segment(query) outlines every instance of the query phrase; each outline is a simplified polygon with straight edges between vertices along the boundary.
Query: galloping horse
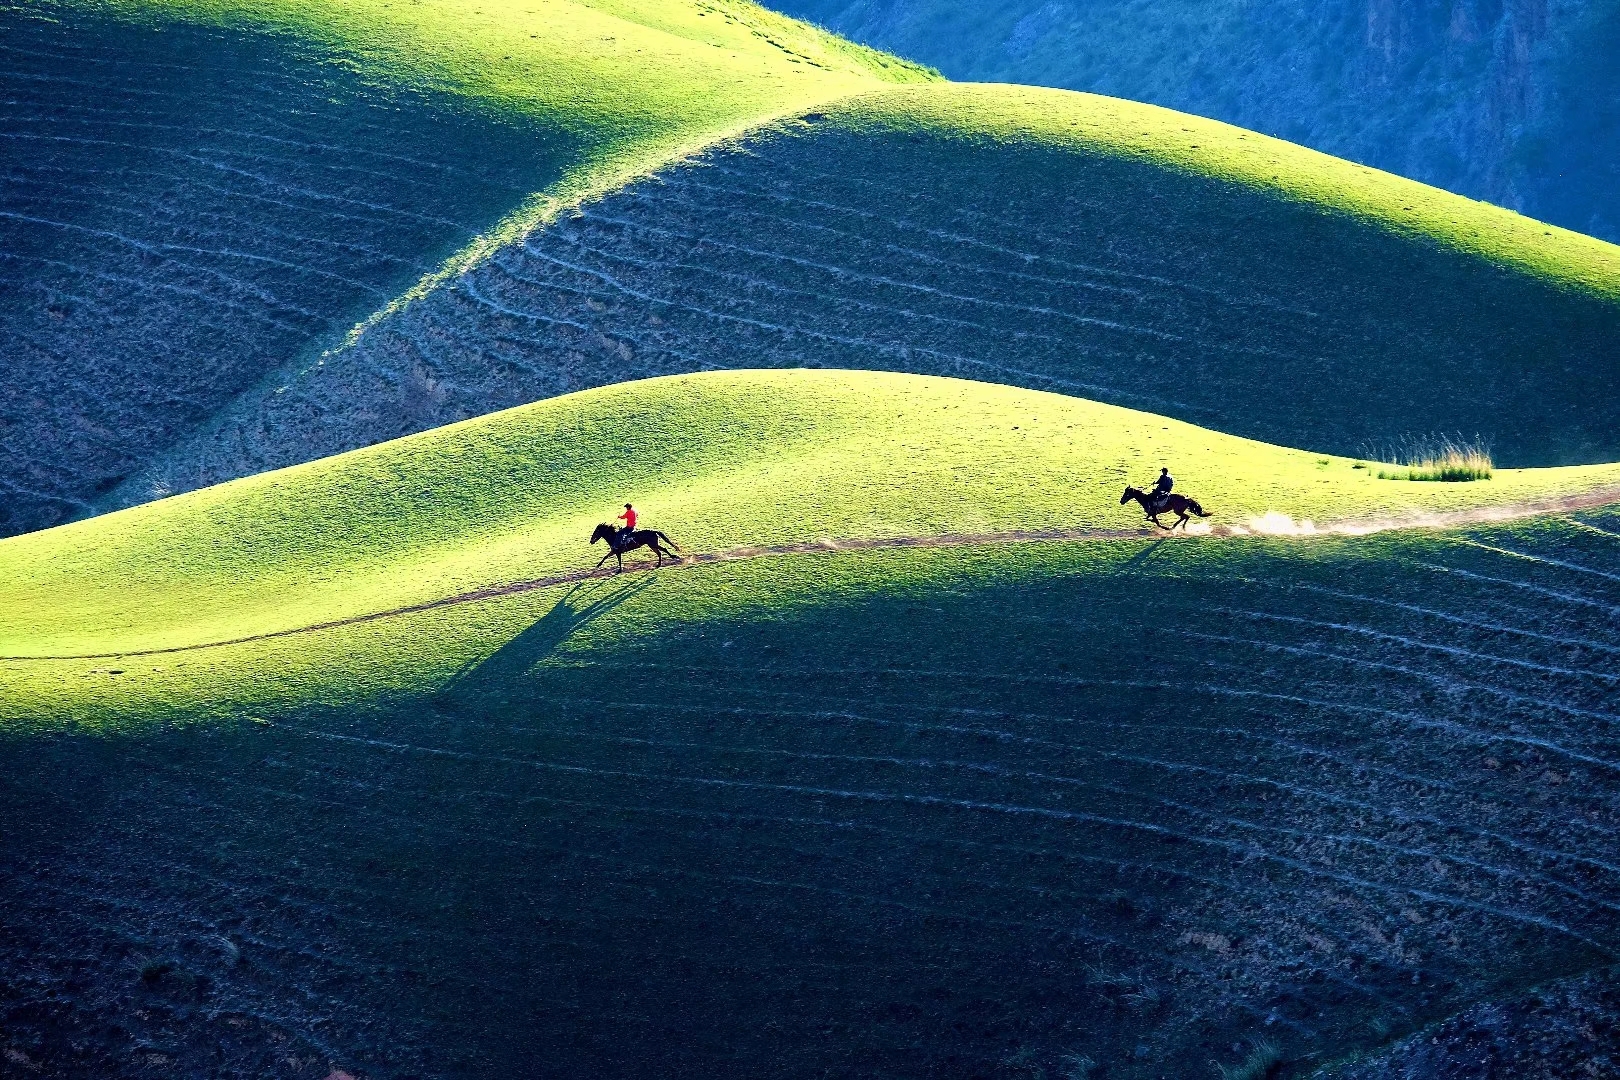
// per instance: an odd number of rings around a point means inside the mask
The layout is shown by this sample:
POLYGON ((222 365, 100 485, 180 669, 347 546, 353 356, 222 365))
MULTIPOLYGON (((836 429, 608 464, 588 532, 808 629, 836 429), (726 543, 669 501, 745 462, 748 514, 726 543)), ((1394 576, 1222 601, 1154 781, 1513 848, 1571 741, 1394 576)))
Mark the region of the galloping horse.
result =
POLYGON ((677 559, 678 546, 659 530, 648 530, 622 531, 611 524, 598 524, 589 541, 594 544, 599 540, 606 540, 610 551, 597 564, 598 569, 610 558, 617 557, 619 573, 623 570, 622 554, 644 546, 653 549, 657 558, 655 565, 661 565, 664 554, 669 554, 672 559, 677 559), (660 540, 669 546, 669 552, 659 545, 660 540))
POLYGON ((1120 500, 1121 506, 1134 499, 1141 505, 1145 513, 1155 526, 1172 530, 1178 525, 1185 526, 1189 519, 1188 510, 1200 517, 1208 517, 1212 515, 1203 511, 1197 501, 1172 492, 1166 496, 1162 505, 1155 511, 1153 496, 1134 487, 1128 486, 1120 500), (1166 527, 1159 520, 1158 514, 1169 511, 1178 514, 1178 520, 1170 526, 1166 527))

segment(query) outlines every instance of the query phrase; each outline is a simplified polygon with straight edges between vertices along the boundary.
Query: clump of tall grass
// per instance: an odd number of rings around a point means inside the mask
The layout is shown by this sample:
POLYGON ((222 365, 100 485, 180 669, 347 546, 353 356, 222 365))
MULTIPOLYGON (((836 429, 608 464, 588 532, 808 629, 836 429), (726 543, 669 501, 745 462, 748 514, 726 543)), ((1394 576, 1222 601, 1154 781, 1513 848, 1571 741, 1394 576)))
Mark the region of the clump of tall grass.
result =
POLYGON ((1216 1065, 1223 1080, 1270 1080, 1278 1074, 1285 1063, 1283 1055, 1276 1047, 1269 1043, 1262 1042, 1255 1046, 1243 1063, 1230 1067, 1216 1065))
POLYGON ((1470 440, 1459 434, 1453 435, 1406 436, 1392 444, 1377 448, 1366 455, 1386 465, 1377 472, 1378 478, 1419 481, 1461 482, 1491 478, 1494 465, 1488 442, 1477 435, 1470 440))

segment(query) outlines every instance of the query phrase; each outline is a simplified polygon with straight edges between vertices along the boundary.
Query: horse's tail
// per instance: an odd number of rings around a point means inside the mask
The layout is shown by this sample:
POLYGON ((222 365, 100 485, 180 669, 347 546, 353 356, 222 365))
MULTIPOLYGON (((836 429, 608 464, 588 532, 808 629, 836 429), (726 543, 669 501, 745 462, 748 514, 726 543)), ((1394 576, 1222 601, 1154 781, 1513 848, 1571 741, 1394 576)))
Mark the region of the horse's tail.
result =
POLYGON ((682 550, 668 536, 660 531, 655 531, 655 535, 657 536, 673 550, 678 551, 682 550))
POLYGON ((1207 517, 1212 516, 1210 513, 1203 511, 1201 507, 1197 501, 1189 499, 1187 506, 1194 514, 1200 517, 1207 517))

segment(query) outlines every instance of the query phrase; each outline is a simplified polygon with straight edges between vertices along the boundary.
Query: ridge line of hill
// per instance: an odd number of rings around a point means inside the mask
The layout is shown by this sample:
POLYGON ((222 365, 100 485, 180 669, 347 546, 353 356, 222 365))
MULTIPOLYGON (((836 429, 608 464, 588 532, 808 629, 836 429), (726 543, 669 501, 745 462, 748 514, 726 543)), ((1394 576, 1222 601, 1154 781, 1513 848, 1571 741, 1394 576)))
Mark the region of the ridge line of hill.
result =
MULTIPOLYGON (((1251 520, 1245 525, 1206 526, 1207 531, 1177 535, 1145 529, 1108 529, 1092 527, 1011 530, 982 533, 945 533, 936 535, 813 540, 772 545, 752 545, 683 556, 670 564, 675 569, 781 555, 830 554, 852 551, 942 548, 1061 541, 1171 539, 1302 538, 1336 536, 1364 536, 1379 532, 1412 529, 1440 529, 1499 522, 1600 507, 1620 502, 1620 488, 1608 488, 1577 495, 1502 506, 1359 520, 1351 519, 1319 525, 1277 514, 1251 520)), ((0 662, 87 660, 164 655, 240 645, 312 633, 586 581, 659 569, 662 563, 636 563, 619 570, 597 567, 474 589, 423 602, 316 623, 223 640, 150 649, 80 654, 0 656, 0 662)))
MULTIPOLYGON (((336 342, 302 365, 296 360, 267 374, 266 380, 283 377, 290 367, 305 371, 356 345, 365 332, 463 274, 478 269, 507 246, 554 222, 561 214, 612 194, 708 153, 723 150, 808 110, 902 94, 919 83, 880 83, 851 88, 811 101, 801 101, 749 118, 723 130, 700 133, 694 138, 659 151, 609 155, 568 169, 554 184, 533 194, 419 280, 356 323, 336 342)), ((1456 208, 1404 207, 1411 221, 1378 220, 1379 196, 1391 206, 1402 200, 1385 191, 1376 196, 1344 188, 1337 212, 1354 214, 1393 232, 1408 232, 1437 244, 1451 244, 1477 257, 1545 275, 1559 288, 1620 296, 1620 277, 1604 281, 1589 268, 1564 273, 1540 255, 1485 244, 1477 232, 1444 229, 1445 220, 1456 208)), ((1270 188, 1278 196, 1300 204, 1319 204, 1325 192, 1293 175, 1264 182, 1263 174, 1277 163, 1227 162, 1214 173, 1229 181, 1270 188)), ((1192 117, 1195 127, 1182 129, 1193 152, 1199 149, 1196 132, 1232 128, 1267 146, 1293 143, 1203 117, 1192 117)), ((1413 193, 1425 188, 1449 196, 1455 193, 1351 161, 1356 172, 1415 185, 1400 192, 1402 198, 1415 201, 1413 193)), ((1187 146, 1175 146, 1152 154, 1164 166, 1198 174, 1187 146)), ((1014 125, 1002 135, 1031 139, 1054 136, 1037 125, 1014 125)), ((1148 148, 1126 139, 1112 148, 1115 153, 1148 155, 1148 148)), ((1036 88, 967 82, 960 86, 1028 90, 1036 88)), ((1158 105, 1128 102, 1158 113, 1175 113, 1158 105)), ((1306 148, 1309 153, 1326 160, 1334 156, 1306 148)), ((1509 210, 1514 225, 1525 215, 1509 210)), ((1562 234, 1584 235, 1553 225, 1562 234)), ((1528 228, 1523 237, 1533 237, 1536 228, 1528 228)), ((1528 218, 1533 227, 1549 224, 1528 218)))
POLYGON ((212 437, 232 403, 280 388, 366 321, 465 269, 508 239, 593 191, 608 191, 766 122, 900 80, 938 80, 938 74, 741 0, 552 0, 544 5, 446 0, 401 5, 385 0, 41 0, 0 10, 0 39, 8 46, 0 85, 9 104, 0 139, 26 149, 8 180, 0 240, 9 288, 0 309, 0 340, 18 354, 16 400, 41 402, 6 418, 4 478, 14 497, 0 501, 0 532, 24 533, 106 509, 102 495, 187 439, 212 437))
POLYGON ((864 83, 819 87, 815 98, 774 104, 652 155, 593 158, 532 196, 484 235, 262 378, 93 500, 103 512, 613 381, 733 366, 890 369, 981 378, 1099 397, 1254 437, 1346 456, 1409 431, 1468 431, 1489 437, 1504 464, 1567 464, 1613 457, 1607 418, 1595 406, 1614 392, 1602 366, 1576 385, 1568 373, 1600 349, 1620 303, 1620 248, 1260 135, 1143 105, 1063 92, 992 85, 864 83), (1416 379, 1427 387, 1397 409, 1371 388, 1416 379), (1235 401, 1227 391, 1248 383, 1261 392, 1235 401), (1525 403, 1505 417, 1492 398, 1525 403))
MULTIPOLYGON (((233 405, 271 388, 305 377, 360 344, 366 334, 452 283, 489 263, 499 252, 554 224, 564 215, 707 155, 744 145, 744 141, 807 112, 899 92, 914 84, 895 83, 852 88, 752 116, 723 130, 703 132, 682 143, 652 150, 637 148, 572 165, 552 184, 535 192, 403 290, 383 302, 318 351, 304 351, 290 357, 229 398, 189 435, 198 442, 227 423, 233 405)), ((124 508, 117 496, 118 488, 87 503, 90 517, 124 508)), ((172 445, 156 456, 159 461, 175 451, 172 445)))
POLYGON ((723 130, 699 133, 697 137, 658 152, 611 155, 600 161, 588 161, 571 168, 550 186, 533 194, 419 280, 354 324, 342 337, 312 359, 288 363, 268 373, 263 382, 285 378, 289 369, 299 368, 301 374, 356 345, 369 330, 462 275, 477 270, 506 247, 555 222, 562 214, 613 194, 707 154, 740 145, 743 140, 794 117, 816 109, 897 92, 915 84, 894 84, 855 88, 813 100, 792 102, 790 106, 754 116, 723 130))

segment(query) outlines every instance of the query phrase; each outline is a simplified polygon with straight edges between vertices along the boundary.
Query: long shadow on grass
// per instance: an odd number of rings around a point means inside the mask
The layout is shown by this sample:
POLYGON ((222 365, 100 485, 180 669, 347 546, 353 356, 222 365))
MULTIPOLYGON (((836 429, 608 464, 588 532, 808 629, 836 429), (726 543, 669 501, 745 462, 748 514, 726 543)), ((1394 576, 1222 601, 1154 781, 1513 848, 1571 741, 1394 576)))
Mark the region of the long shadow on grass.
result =
POLYGON ((509 691, 513 684, 559 648, 578 630, 611 611, 653 584, 651 577, 643 577, 633 582, 604 585, 599 582, 583 582, 574 586, 543 616, 482 660, 470 662, 457 672, 433 698, 434 705, 441 709, 459 709, 485 704, 509 691))
POLYGON ((1118 576, 1141 570, 1161 552, 1166 541, 1164 538, 1158 538, 1147 544, 1139 551, 1117 567, 1114 573, 1118 576))

